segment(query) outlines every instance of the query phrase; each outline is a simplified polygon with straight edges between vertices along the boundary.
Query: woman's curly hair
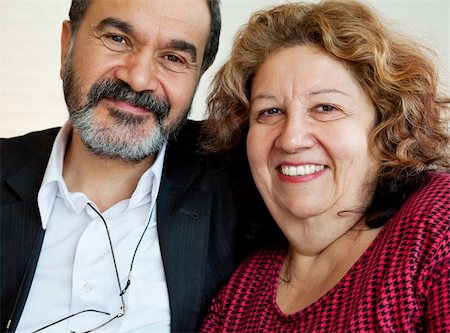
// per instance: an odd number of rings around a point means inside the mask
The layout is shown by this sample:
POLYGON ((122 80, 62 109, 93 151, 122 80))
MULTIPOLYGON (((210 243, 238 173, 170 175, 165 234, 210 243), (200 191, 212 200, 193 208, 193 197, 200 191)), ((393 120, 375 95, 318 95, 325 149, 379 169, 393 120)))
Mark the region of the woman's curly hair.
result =
POLYGON ((213 79, 212 89, 208 99, 208 119, 204 122, 202 148, 206 151, 219 151, 237 146, 245 133, 248 123, 251 85, 258 68, 268 55, 276 49, 298 45, 316 45, 343 62, 369 96, 375 107, 377 120, 370 137, 370 150, 380 166, 373 202, 366 210, 366 220, 369 226, 375 227, 384 223, 398 208, 409 194, 418 186, 427 169, 449 170, 449 98, 438 94, 438 71, 431 57, 432 51, 409 38, 390 30, 370 7, 356 1, 327 0, 316 3, 289 3, 255 13, 236 35, 230 58, 221 68, 213 79))

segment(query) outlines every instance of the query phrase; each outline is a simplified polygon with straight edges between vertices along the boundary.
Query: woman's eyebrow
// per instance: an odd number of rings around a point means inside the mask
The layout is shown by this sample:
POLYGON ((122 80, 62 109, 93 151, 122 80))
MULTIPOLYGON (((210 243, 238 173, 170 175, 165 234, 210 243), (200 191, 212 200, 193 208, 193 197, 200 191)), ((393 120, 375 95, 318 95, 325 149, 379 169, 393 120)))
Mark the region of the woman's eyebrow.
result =
POLYGON ((323 89, 315 91, 314 91, 309 94, 310 96, 323 94, 327 94, 334 93, 341 94, 347 96, 349 96, 349 94, 348 94, 343 91, 336 89, 323 89))
POLYGON ((250 102, 252 103, 256 100, 261 99, 265 99, 276 100, 276 97, 272 95, 264 94, 259 94, 257 95, 252 98, 251 98, 250 102))

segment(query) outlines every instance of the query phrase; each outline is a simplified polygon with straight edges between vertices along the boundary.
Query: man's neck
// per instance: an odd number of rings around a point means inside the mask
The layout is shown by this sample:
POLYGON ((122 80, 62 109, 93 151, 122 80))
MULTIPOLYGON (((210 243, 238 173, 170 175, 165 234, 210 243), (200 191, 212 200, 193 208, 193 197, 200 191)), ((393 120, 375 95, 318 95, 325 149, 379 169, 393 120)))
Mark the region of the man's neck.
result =
POLYGON ((144 172, 152 165, 155 160, 156 156, 154 155, 138 163, 131 164, 118 159, 112 159, 96 156, 87 150, 77 135, 73 133, 65 155, 63 167, 63 176, 69 192, 81 192, 87 195, 89 199, 93 201, 102 212, 121 201, 130 198, 144 172))

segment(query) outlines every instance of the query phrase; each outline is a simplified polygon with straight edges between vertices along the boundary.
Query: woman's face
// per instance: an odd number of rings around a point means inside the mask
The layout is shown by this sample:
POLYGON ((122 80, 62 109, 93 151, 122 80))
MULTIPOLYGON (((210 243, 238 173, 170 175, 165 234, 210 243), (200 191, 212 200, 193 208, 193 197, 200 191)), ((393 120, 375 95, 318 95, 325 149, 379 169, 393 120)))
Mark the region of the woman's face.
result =
POLYGON ((252 84, 251 96, 250 125, 247 142, 248 158, 255 182, 266 204, 277 222, 302 219, 335 219, 338 213, 367 206, 372 196, 372 182, 375 176, 376 164, 368 149, 368 136, 375 123, 375 111, 371 100, 342 62, 315 46, 302 45, 276 50, 267 57, 258 70, 252 84))

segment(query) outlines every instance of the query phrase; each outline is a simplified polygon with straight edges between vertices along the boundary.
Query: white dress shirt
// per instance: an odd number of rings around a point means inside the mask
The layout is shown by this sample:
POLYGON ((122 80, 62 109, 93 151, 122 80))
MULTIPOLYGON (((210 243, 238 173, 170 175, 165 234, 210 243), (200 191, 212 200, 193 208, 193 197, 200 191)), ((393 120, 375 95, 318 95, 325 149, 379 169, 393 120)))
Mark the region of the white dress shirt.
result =
MULTIPOLYGON (((93 309, 110 313, 110 315, 92 312, 83 313, 46 329, 41 332, 83 332, 98 326, 119 313, 121 304, 118 285, 106 229, 101 219, 88 204, 96 205, 84 194, 69 192, 62 176, 64 154, 71 128, 67 123, 59 132, 54 144, 46 171, 38 196, 38 204, 43 226, 46 231, 41 252, 29 295, 17 329, 18 333, 27 333, 82 310, 93 309)), ((101 328, 97 332, 170 332, 170 312, 167 288, 159 244, 156 222, 156 200, 161 179, 165 150, 164 146, 154 163, 143 175, 130 199, 121 201, 102 213, 109 230, 122 288, 126 285, 133 255, 140 238, 148 221, 149 225, 138 249, 130 278, 131 283, 124 297, 126 308, 126 314, 101 328)))

